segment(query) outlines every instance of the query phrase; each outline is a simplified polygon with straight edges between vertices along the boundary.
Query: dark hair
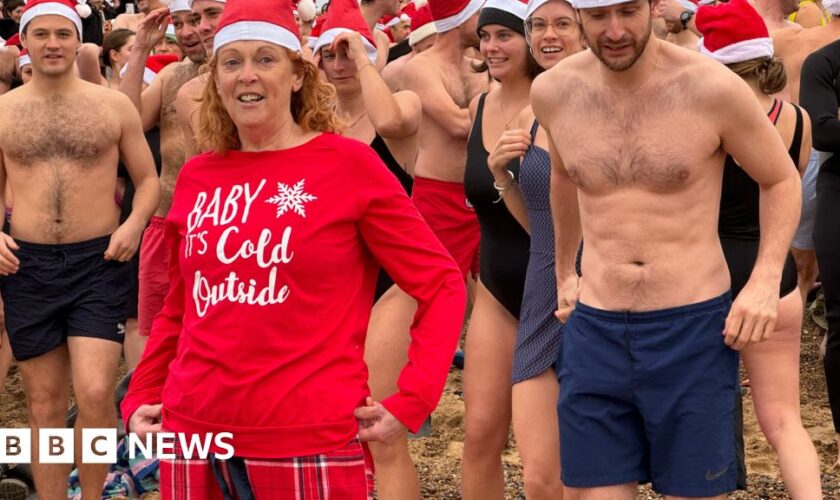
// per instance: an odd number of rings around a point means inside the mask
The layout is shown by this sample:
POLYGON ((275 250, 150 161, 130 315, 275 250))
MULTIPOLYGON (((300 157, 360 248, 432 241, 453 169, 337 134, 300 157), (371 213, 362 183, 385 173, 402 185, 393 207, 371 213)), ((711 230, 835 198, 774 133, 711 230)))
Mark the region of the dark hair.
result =
POLYGON ((103 66, 111 67, 113 63, 110 58, 110 51, 112 50, 119 51, 127 44, 130 38, 136 34, 134 31, 122 28, 118 28, 111 31, 103 40, 101 56, 103 66))
MULTIPOLYGON (((533 56, 530 50, 528 50, 526 56, 526 73, 529 80, 533 81, 541 73, 546 70, 539 65, 533 56)), ((488 71, 488 66, 485 60, 484 61, 470 63, 472 70, 477 73, 482 73, 488 71)))
POLYGON ((24 6, 25 4, 24 0, 9 0, 4 3, 4 9, 5 13, 9 16, 10 19, 11 14, 17 7, 24 6))
POLYGON ((787 83, 787 78, 784 66, 779 59, 772 57, 762 57, 736 63, 728 64, 728 68, 745 80, 755 80, 763 93, 770 95, 775 94, 783 90, 787 83))

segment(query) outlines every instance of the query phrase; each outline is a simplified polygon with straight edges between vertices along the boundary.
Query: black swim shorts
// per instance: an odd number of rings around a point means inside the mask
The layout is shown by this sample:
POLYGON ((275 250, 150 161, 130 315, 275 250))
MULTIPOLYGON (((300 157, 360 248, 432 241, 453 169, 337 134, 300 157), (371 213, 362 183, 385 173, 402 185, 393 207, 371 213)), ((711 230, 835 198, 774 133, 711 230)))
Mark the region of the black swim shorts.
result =
POLYGON ((4 302, 6 326, 13 354, 18 361, 24 361, 48 353, 66 342, 68 336, 92 337, 122 343, 124 338, 127 304, 131 288, 130 269, 127 263, 104 260, 104 253, 109 244, 110 235, 78 243, 53 245, 29 243, 15 240, 21 249, 15 252, 20 261, 19 272, 0 279, 0 288, 4 302))

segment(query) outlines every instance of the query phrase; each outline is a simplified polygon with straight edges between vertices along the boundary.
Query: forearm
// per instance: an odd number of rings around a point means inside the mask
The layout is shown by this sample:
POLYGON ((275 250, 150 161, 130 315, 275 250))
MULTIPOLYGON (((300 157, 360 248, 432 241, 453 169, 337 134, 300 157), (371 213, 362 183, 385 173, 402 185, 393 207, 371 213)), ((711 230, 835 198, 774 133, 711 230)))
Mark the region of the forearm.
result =
POLYGON ((148 222, 157 210, 160 202, 160 183, 157 175, 147 175, 140 179, 131 179, 135 184, 135 193, 131 213, 126 222, 135 224, 139 227, 145 227, 148 222))
POLYGON ((119 89, 122 93, 129 97, 140 115, 143 116, 142 93, 143 76, 147 59, 152 50, 135 44, 130 53, 125 73, 121 78, 119 89))
POLYGON ((550 186, 551 186, 550 201, 555 237, 555 267, 558 283, 575 274, 575 261, 582 234, 581 228, 576 186, 563 175, 552 170, 550 186))
POLYGON ((801 184, 798 175, 789 175, 784 180, 769 187, 761 187, 760 194, 760 244, 757 258, 750 280, 755 279, 772 282, 777 284, 780 280, 784 263, 800 218, 801 204, 801 184))
POLYGON ((359 74, 363 98, 369 119, 375 130, 381 135, 391 138, 400 138, 398 133, 405 120, 402 110, 387 85, 377 71, 372 63, 368 62, 361 66, 359 74))

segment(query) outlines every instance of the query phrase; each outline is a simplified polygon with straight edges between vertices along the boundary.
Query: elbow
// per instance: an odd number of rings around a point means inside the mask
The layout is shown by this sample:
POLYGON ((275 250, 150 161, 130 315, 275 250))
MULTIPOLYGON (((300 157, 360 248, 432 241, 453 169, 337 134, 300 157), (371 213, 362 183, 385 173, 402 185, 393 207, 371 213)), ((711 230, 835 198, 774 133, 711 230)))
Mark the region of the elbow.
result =
POLYGON ((412 124, 406 122, 400 113, 391 117, 382 123, 374 124, 374 127, 378 134, 385 138, 394 139, 400 139, 408 137, 417 133, 416 127, 412 127, 412 124))

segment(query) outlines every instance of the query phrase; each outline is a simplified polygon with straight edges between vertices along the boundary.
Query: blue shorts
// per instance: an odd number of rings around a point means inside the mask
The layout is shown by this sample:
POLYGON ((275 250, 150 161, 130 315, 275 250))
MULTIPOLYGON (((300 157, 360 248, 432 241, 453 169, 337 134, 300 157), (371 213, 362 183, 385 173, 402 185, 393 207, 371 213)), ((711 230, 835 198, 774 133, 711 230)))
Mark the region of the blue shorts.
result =
POLYGON ((737 475, 734 414, 738 382, 738 353, 725 345, 722 331, 732 302, 728 292, 722 296, 696 304, 658 311, 636 313, 603 311, 578 303, 565 326, 559 403, 558 408, 561 438, 562 478, 565 486, 583 488, 651 481, 655 492, 666 495, 697 497, 720 495, 735 490, 737 475))

